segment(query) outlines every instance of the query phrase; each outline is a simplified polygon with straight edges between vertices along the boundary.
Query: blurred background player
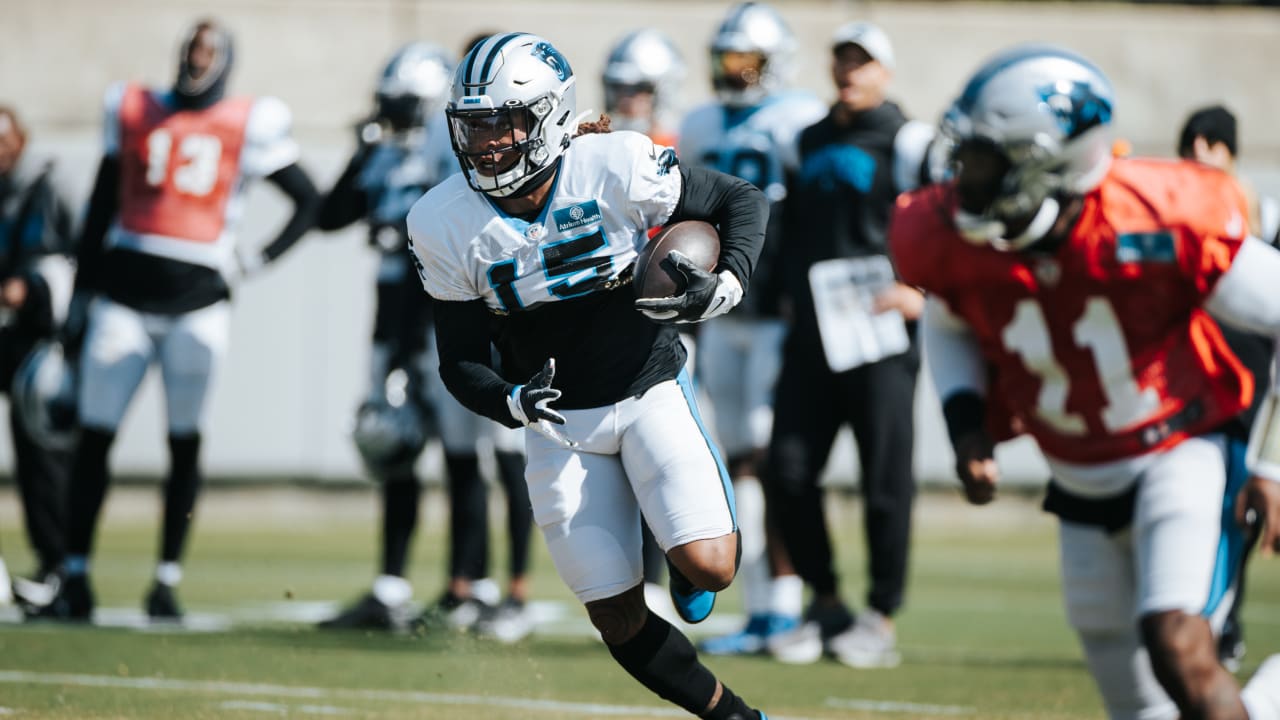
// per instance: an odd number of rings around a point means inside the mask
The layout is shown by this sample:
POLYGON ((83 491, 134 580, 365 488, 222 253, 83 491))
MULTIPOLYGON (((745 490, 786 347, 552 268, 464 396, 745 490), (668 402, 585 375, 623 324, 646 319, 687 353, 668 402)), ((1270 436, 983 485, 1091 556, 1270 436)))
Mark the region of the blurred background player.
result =
POLYGON ((380 251, 369 395, 358 411, 353 437, 367 469, 380 482, 383 502, 382 568, 370 592, 342 613, 320 624, 324 628, 405 629, 412 618, 412 588, 405 576, 409 549, 418 519, 420 484, 413 467, 430 434, 438 433, 444 442, 450 509, 449 585, 430 615, 456 627, 476 626, 510 640, 520 639, 530 631, 525 574, 531 525, 528 498, 523 479, 522 439, 518 431, 495 430, 440 390, 431 319, 431 299, 423 294, 408 253, 405 219, 412 204, 439 181, 459 170, 442 112, 452 78, 452 60, 444 49, 428 43, 413 43, 394 54, 383 71, 375 97, 375 118, 358 129, 358 149, 322 205, 317 226, 332 231, 364 219, 370 228, 370 244, 380 251), (507 599, 500 604, 496 592, 473 586, 488 577, 488 497, 477 455, 477 442, 483 437, 494 437, 498 468, 512 506, 512 573, 507 599))
MULTIPOLYGON (((1236 116, 1220 104, 1197 109, 1190 114, 1179 134, 1177 150, 1180 157, 1212 166, 1236 178, 1249 205, 1251 230, 1261 239, 1274 246, 1280 245, 1280 206, 1274 198, 1258 195, 1254 187, 1237 173, 1238 140, 1236 116)), ((1270 389, 1275 347, 1274 338, 1243 331, 1220 323, 1223 334, 1232 350, 1254 376, 1255 390, 1253 401, 1247 409, 1226 425, 1226 429, 1232 443, 1243 446, 1248 443, 1249 435, 1263 398, 1270 389)), ((1240 617, 1245 591, 1245 569, 1249 553, 1246 547, 1239 580, 1239 588, 1218 640, 1219 655, 1224 664, 1234 672, 1238 670, 1245 653, 1244 630, 1240 617)))
MULTIPOLYGON (((661 31, 647 28, 633 31, 623 36, 609 52, 602 75, 606 110, 612 129, 640 132, 648 136, 659 146, 677 147, 675 124, 680 88, 686 74, 686 63, 672 40, 661 31)), ((642 523, 646 604, 670 623, 679 621, 664 586, 666 571, 665 556, 646 523, 642 523)), ((682 327, 679 334, 689 356, 687 365, 691 372, 696 368, 696 344, 694 330, 682 327)))
POLYGON ((802 628, 770 640, 770 651, 782 661, 815 662, 825 650, 854 667, 886 667, 899 663, 892 617, 904 602, 915 482, 913 471, 914 393, 920 363, 914 323, 925 303, 920 292, 894 280, 886 246, 886 228, 896 194, 920 184, 931 131, 924 123, 909 123, 899 106, 886 98, 895 65, 892 43, 882 29, 870 23, 854 22, 839 27, 831 42, 831 75, 838 98, 825 118, 802 132, 799 142, 801 169, 786 200, 783 225, 788 248, 779 259, 783 290, 794 315, 783 353, 766 485, 790 558, 814 594, 802 628), (819 480, 837 434, 847 424, 857 443, 868 571, 866 607, 854 616, 841 598, 819 480), (848 346, 857 331, 846 309, 836 322, 824 322, 820 308, 841 306, 838 297, 865 294, 869 305, 861 318, 889 311, 898 312, 899 346, 854 357, 842 357, 833 349, 848 346), (873 266, 882 270, 874 282, 865 276, 873 266))
MULTIPOLYGON (((61 346, 51 343, 66 317, 74 274, 70 258, 73 240, 72 215, 65 191, 55 174, 53 160, 27 152, 27 131, 14 109, 0 105, 0 392, 10 393, 9 427, 15 458, 13 473, 21 495, 26 531, 38 565, 30 578, 13 577, 13 591, 26 609, 48 604, 56 587, 56 572, 64 554, 63 516, 74 424, 74 400, 62 368, 61 346)), ((8 576, 0 559, 0 603, 8 598, 8 576)))
POLYGON ((1280 201, 1273 197, 1260 195, 1252 184, 1239 174, 1237 164, 1239 155, 1237 121, 1235 115, 1224 106, 1214 105, 1197 109, 1188 116, 1179 134, 1177 153, 1181 158, 1194 160, 1217 168, 1235 177, 1245 195, 1250 210, 1249 225, 1260 239, 1273 245, 1280 244, 1280 201))
POLYGON ((686 74, 686 65, 678 49, 667 35, 655 29, 647 28, 629 32, 615 44, 607 56, 603 76, 606 113, 610 116, 613 130, 630 130, 647 135, 657 143, 669 147, 675 146, 678 103, 680 88, 686 74))
POLYGON ((420 42, 404 46, 389 59, 378 80, 373 118, 357 127, 357 147, 341 176, 322 200, 316 227, 329 232, 362 220, 368 224, 368 244, 379 252, 376 280, 376 309, 371 350, 368 394, 357 412, 353 438, 367 470, 379 483, 382 499, 381 570, 368 594, 350 608, 319 625, 324 628, 363 628, 404 629, 411 618, 411 586, 405 578, 409 549, 418 519, 420 485, 414 469, 435 419, 426 397, 425 354, 430 325, 430 302, 423 298, 407 250, 404 221, 412 204, 441 179, 457 171, 442 113, 452 72, 452 59, 440 47, 420 42))
MULTIPOLYGON (((780 352, 786 326, 779 303, 779 284, 775 268, 784 240, 778 211, 771 213, 767 239, 749 293, 734 314, 703 324, 698 338, 700 375, 711 402, 716 435, 726 456, 735 491, 743 540, 740 576, 748 622, 742 631, 703 642, 704 651, 714 654, 760 653, 768 636, 794 628, 801 614, 803 586, 774 531, 773 510, 767 510, 758 476, 772 425, 773 390, 780 365, 780 352)), ((786 89, 797 41, 778 11, 762 3, 746 2, 731 7, 712 38, 709 50, 716 101, 692 110, 682 123, 678 145, 681 163, 710 167, 748 181, 763 191, 775 211, 786 196, 787 176, 798 168, 795 143, 798 133, 821 118, 827 109, 814 95, 786 89)))
POLYGON ((291 112, 278 98, 224 95, 234 58, 231 34, 215 20, 202 20, 186 33, 179 51, 176 81, 171 88, 151 89, 135 84, 117 84, 106 93, 103 155, 92 192, 78 254, 76 294, 90 297, 81 352, 78 408, 81 431, 75 454, 69 493, 66 575, 58 596, 44 614, 60 619, 89 620, 94 606, 88 565, 98 517, 109 482, 108 457, 119 423, 151 363, 160 365, 164 387, 171 466, 166 480, 159 560, 144 607, 153 620, 177 620, 182 613, 173 591, 183 575, 180 563, 200 483, 199 455, 211 384, 224 358, 229 332, 231 284, 278 258, 311 227, 319 198, 307 174, 298 165, 299 148, 290 136, 291 112), (294 211, 272 242, 263 248, 238 251, 235 229, 242 212, 247 179, 266 177, 292 201, 294 211))

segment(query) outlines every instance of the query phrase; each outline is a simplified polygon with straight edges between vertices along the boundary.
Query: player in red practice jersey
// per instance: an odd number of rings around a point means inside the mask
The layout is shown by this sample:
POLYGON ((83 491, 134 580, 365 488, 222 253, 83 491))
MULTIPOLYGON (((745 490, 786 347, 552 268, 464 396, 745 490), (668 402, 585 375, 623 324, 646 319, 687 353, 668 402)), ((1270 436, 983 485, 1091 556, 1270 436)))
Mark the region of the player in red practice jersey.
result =
POLYGON ((57 598, 41 613, 55 619, 88 621, 94 606, 89 563, 97 521, 110 479, 108 457, 121 421, 151 364, 161 366, 171 466, 165 481, 161 545, 153 583, 144 603, 151 620, 177 621, 183 614, 174 592, 182 577, 181 559, 201 482, 199 455, 212 383, 223 363, 229 338, 231 291, 237 280, 282 256, 312 224, 319 195, 298 162, 299 150, 291 135, 291 113, 282 101, 269 97, 225 97, 226 84, 234 61, 230 32, 208 19, 190 28, 179 51, 177 79, 170 88, 149 88, 130 83, 113 85, 105 94, 103 152, 79 245, 76 289, 82 333, 75 333, 79 367, 78 413, 81 430, 74 457, 67 520, 66 576, 57 598), (267 178, 293 203, 293 214, 265 248, 248 250, 238 246, 237 233, 249 180, 267 178))
POLYGON ((1223 173, 1189 163, 1114 158, 1111 153, 1112 89, 1091 63, 1069 52, 1047 47, 1019 47, 996 56, 977 71, 944 117, 940 130, 955 179, 900 197, 891 227, 891 248, 903 279, 928 291, 924 339, 968 499, 978 505, 993 500, 999 476, 985 419, 989 402, 1037 440, 1054 474, 1045 507, 1060 517, 1062 578, 1068 618, 1078 635, 1111 718, 1280 718, 1280 655, 1268 659, 1242 693, 1232 676, 1218 665, 1214 639, 1235 591, 1247 515, 1267 524, 1261 542, 1280 549, 1280 479, 1274 442, 1265 442, 1249 476, 1241 443, 1230 443, 1223 426, 1251 400, 1254 379, 1228 348, 1210 314, 1228 323, 1280 336, 1280 298, 1269 286, 1280 271, 1280 253, 1247 235, 1246 208, 1235 184, 1223 173))

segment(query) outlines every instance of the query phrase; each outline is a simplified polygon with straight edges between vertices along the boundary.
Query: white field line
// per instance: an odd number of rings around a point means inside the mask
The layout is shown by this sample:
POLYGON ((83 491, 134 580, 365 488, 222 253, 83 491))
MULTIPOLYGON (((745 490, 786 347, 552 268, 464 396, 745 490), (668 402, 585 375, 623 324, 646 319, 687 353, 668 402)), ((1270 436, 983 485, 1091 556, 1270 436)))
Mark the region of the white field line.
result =
POLYGON ((876 712, 895 713, 910 713, 928 715, 944 715, 951 716, 972 714, 976 712, 976 708, 961 706, 938 705, 863 699, 827 698, 824 704, 828 707, 876 712))

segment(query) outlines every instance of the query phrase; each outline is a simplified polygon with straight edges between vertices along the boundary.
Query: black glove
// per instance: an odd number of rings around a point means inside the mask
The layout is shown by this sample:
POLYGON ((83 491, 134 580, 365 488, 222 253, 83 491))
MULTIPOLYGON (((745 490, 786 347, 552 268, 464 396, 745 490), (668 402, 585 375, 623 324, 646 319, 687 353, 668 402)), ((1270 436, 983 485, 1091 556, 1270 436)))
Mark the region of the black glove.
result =
POLYGON ((564 416, 549 407, 549 403, 561 397, 561 391, 551 387, 555 372, 555 362, 553 358, 547 360, 542 369, 525 384, 515 386, 508 396, 507 401, 509 409, 514 419, 526 426, 536 425, 539 420, 545 420, 562 426, 566 421, 564 416))
POLYGON ((635 300, 635 307, 651 319, 665 323, 689 323, 698 322, 726 313, 740 301, 743 295, 741 284, 731 271, 725 269, 716 275, 706 271, 678 251, 671 251, 666 258, 686 279, 685 292, 676 296, 664 298, 643 298, 635 300))

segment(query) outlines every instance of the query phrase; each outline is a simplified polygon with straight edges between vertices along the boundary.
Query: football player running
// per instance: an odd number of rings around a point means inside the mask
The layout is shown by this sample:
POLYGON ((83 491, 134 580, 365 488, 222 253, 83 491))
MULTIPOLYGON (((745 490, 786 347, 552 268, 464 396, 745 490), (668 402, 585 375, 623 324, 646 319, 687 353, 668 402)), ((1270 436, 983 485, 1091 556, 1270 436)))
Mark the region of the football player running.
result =
POLYGON ((1230 605, 1247 522, 1261 523, 1263 547, 1280 550, 1280 424, 1274 404, 1260 413, 1256 457, 1249 460, 1225 435, 1228 421, 1249 404, 1253 379, 1227 347, 1212 318, 1273 336, 1280 335, 1280 299, 1272 286, 1280 271, 1280 253, 1247 233, 1247 208, 1236 184, 1224 173, 1195 163, 1111 158, 1112 87, 1097 67, 1071 52, 1046 46, 1023 46, 999 54, 977 70, 942 120, 940 134, 955 179, 899 197, 889 240, 904 281, 928 291, 923 329, 927 360, 941 399, 965 494, 976 505, 994 500, 1000 480, 991 445, 1019 426, 1035 438, 1054 472, 1045 507, 1059 517, 1062 585, 1069 618, 1111 718, 1280 719, 1280 656, 1265 661, 1243 691, 1218 661, 1214 638, 1230 605))
MULTIPOLYGON (((763 652, 767 639, 797 627, 803 603, 803 585, 784 549, 771 513, 767 513, 759 476, 772 425, 773 392, 781 364, 781 349, 787 327, 780 306, 780 279, 775 269, 782 244, 780 212, 771 212, 768 232, 751 293, 737 313, 701 327, 699 341, 699 366, 715 371, 701 373, 713 409, 716 435, 725 451, 738 502, 740 526, 744 529, 741 568, 744 603, 749 619, 743 630, 703 642, 703 650, 717 655, 763 652)), ((777 10, 763 3, 746 2, 731 7, 710 41, 712 80, 717 100, 692 110, 681 125, 678 153, 685 163, 707 166, 743 179, 762 189, 775 211, 786 197, 787 176, 798 170, 797 135, 824 116, 828 108, 816 97, 806 92, 787 89, 797 40, 777 10)))
POLYGON ((109 88, 105 99, 104 151, 92 193, 79 249, 76 293, 90 299, 80 361, 79 419, 82 429, 74 457, 69 496, 66 578, 47 615, 60 619, 89 620, 94 604, 89 578, 89 559, 99 512, 109 483, 108 456, 120 422, 150 364, 158 363, 163 377, 171 464, 164 488, 163 524, 159 562, 144 606, 152 620, 178 620, 182 613, 173 591, 183 575, 180 562, 200 484, 199 451, 212 381, 223 363, 228 339, 232 282, 279 258, 312 225, 319 194, 297 162, 300 151, 290 135, 291 116, 285 104, 273 97, 223 96, 233 63, 232 37, 220 23, 205 19, 188 31, 180 47, 177 78, 172 88, 156 89, 122 83, 109 88), (237 251, 235 228, 243 210, 246 180, 265 176, 293 202, 293 213, 273 241, 260 250, 237 251))
POLYGON ((582 603, 617 663, 650 690, 701 718, 744 720, 762 717, 701 664, 689 639, 645 607, 641 569, 641 514, 648 521, 673 566, 670 594, 684 621, 698 622, 711 612, 715 595, 734 578, 738 541, 732 492, 715 447, 702 429, 683 362, 685 353, 672 322, 700 322, 737 304, 750 277, 763 237, 766 208, 762 195, 747 183, 715 172, 678 166, 675 153, 634 132, 578 134, 575 77, 567 60, 544 38, 524 33, 496 34, 473 49, 459 64, 447 110, 454 149, 464 170, 431 190, 410 212, 408 230, 425 289, 436 299, 436 333, 444 384, 466 407, 511 427, 526 426, 527 478, 534 514, 561 577, 582 603), (683 219, 703 219, 719 226, 722 253, 714 272, 704 271, 678 255, 670 260, 688 279, 685 291, 676 297, 637 300, 629 283, 631 267, 651 228, 683 219), (500 350, 498 363, 490 357, 491 342, 500 350))

